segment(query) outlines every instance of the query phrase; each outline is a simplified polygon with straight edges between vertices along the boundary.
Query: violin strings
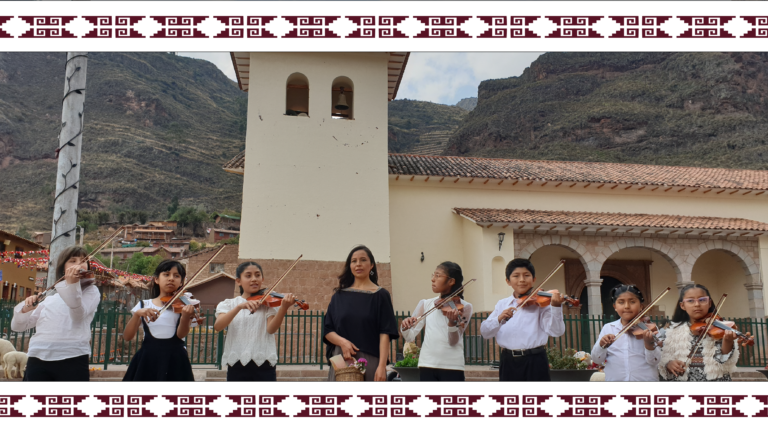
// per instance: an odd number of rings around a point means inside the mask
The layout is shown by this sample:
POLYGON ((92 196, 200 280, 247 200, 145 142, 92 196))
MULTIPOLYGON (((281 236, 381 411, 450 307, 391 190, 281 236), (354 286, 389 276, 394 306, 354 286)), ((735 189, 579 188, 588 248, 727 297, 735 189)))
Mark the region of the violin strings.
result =
POLYGON ((300 255, 284 273, 273 285, 268 291, 264 293, 262 299, 258 302, 260 307, 263 302, 278 285, 287 275, 299 261, 303 256, 303 255, 304 254, 300 255))
POLYGON ((222 245, 216 253, 203 264, 193 276, 189 283, 185 283, 177 292, 158 312, 155 317, 155 319, 171 305, 187 290, 191 283, 208 265, 214 259, 222 252, 226 245, 222 245))
POLYGON ((626 332, 633 326, 641 319, 642 319, 644 315, 650 311, 652 307, 656 305, 664 295, 671 291, 671 287, 667 287, 661 294, 659 294, 655 300, 641 311, 636 317, 616 335, 615 339, 617 339, 626 332))

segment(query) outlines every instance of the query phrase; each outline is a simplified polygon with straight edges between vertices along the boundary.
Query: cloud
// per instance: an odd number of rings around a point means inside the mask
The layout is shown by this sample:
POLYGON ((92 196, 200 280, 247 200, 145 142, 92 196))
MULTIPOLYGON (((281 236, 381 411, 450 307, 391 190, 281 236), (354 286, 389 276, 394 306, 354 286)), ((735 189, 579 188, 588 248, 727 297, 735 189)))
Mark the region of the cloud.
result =
MULTIPOLYGON (((453 105, 463 98, 477 96, 477 87, 482 80, 519 76, 541 53, 522 52, 518 53, 445 53, 413 52, 410 56, 397 98, 406 98, 453 105)), ((178 52, 183 56, 206 60, 216 65, 227 76, 236 82, 236 78, 229 52, 178 52)))
POLYGON ((477 87, 482 80, 518 76, 542 53, 437 53, 413 52, 410 57, 398 94, 399 98, 414 99, 446 104, 454 104, 463 98, 477 96, 477 87))

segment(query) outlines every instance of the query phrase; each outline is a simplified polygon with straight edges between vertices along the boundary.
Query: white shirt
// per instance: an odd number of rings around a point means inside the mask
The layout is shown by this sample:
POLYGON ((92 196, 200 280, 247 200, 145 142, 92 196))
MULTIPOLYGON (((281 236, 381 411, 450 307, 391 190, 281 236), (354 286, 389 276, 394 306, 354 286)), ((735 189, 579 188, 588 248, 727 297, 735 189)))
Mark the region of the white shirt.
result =
POLYGON ((33 310, 26 313, 21 312, 24 302, 17 305, 14 309, 14 313, 11 325, 12 330, 18 332, 36 328, 36 332, 30 339, 28 355, 44 361, 57 361, 91 354, 90 342, 91 336, 91 324, 100 300, 99 290, 94 284, 83 290, 79 282, 69 285, 65 280, 55 285, 56 293, 48 296, 33 310))
MULTIPOLYGON (((276 348, 275 335, 267 333, 267 318, 277 315, 278 309, 262 305, 251 315, 250 311, 246 309, 239 312, 228 326, 222 360, 231 367, 239 361, 244 367, 252 360, 257 366, 261 366, 265 361, 269 362, 272 366, 276 366, 278 358, 276 348)), ((216 309, 216 315, 227 313, 241 304, 247 302, 243 297, 239 296, 234 298, 225 300, 219 303, 216 309)))
MULTIPOLYGON (((157 339, 171 339, 177 332, 177 327, 181 314, 173 311, 172 307, 169 307, 158 317, 156 321, 147 323, 147 325, 153 337, 157 339)), ((151 299, 149 299, 144 301, 144 308, 151 308, 159 311, 163 306, 156 306, 151 299)), ((140 301, 130 312, 134 313, 141 309, 142 309, 140 301)), ((190 328, 193 328, 197 326, 197 322, 191 319, 190 328)), ((146 338, 146 334, 144 334, 144 338, 146 338)))
MULTIPOLYGON (((423 341, 419 357, 419 367, 424 367, 455 370, 465 370, 465 360, 462 335, 465 329, 458 326, 448 326, 448 319, 440 310, 432 312, 415 326, 408 330, 402 332, 403 336, 407 342, 413 342, 420 332, 426 327, 423 341)), ((412 315, 414 317, 419 317, 426 311, 432 308, 439 296, 431 299, 420 300, 412 315)), ((462 299, 463 315, 467 321, 467 326, 472 315, 472 305, 462 299)))
POLYGON ((621 319, 607 324, 603 327, 591 352, 593 363, 601 364, 607 360, 605 371, 605 381, 659 381, 657 367, 661 359, 661 351, 658 346, 653 350, 646 350, 644 341, 630 334, 625 334, 618 338, 606 349, 600 346, 601 339, 606 335, 611 334, 616 335, 622 328, 621 319))
POLYGON ((529 349, 539 347, 547 344, 549 336, 556 337, 562 336, 565 332, 565 326, 563 318, 562 307, 547 306, 542 308, 537 305, 526 306, 514 312, 513 317, 503 325, 499 323, 498 316, 507 308, 518 305, 518 299, 513 295, 499 301, 491 314, 481 325, 481 335, 486 339, 496 338, 497 343, 503 348, 510 349, 529 349))

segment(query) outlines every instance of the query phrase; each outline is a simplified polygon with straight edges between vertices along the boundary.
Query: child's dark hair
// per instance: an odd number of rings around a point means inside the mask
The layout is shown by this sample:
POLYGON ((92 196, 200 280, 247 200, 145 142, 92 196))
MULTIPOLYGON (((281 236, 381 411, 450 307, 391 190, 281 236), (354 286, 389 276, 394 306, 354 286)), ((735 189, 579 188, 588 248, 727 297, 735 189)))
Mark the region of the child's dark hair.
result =
MULTIPOLYGON (((253 266, 257 267, 261 273, 263 278, 264 273, 262 267, 257 263, 253 261, 242 262, 237 268, 236 271, 236 279, 240 279, 242 274, 248 267, 253 266)), ((238 285, 240 292, 241 296, 244 292, 242 285, 238 285)))
POLYGON ((682 302, 686 292, 691 289, 697 288, 703 290, 710 299, 710 307, 708 312, 715 312, 715 306, 711 299, 710 293, 706 287, 702 285, 698 284, 686 284, 680 291, 679 298, 674 311, 671 321, 674 323, 681 323, 689 321, 690 317, 686 311, 682 309, 680 305, 682 302))
POLYGON ((535 279, 535 269, 531 262, 527 259, 518 258, 514 259, 507 264, 505 271, 506 278, 508 281, 510 276, 516 268, 524 268, 528 270, 532 275, 535 279))
MULTIPOLYGON (((70 258, 74 257, 78 257, 85 258, 89 255, 86 249, 81 246, 71 246, 62 251, 59 256, 56 267, 56 280, 60 279, 64 277, 65 271, 65 266, 67 262, 70 258)), ((90 262, 88 262, 87 268, 90 270, 90 262)))
POLYGON ((642 304, 645 300, 640 290, 634 285, 619 284, 613 288, 610 292, 611 300, 614 305, 621 294, 628 292, 635 295, 642 304))
POLYGON ((338 276, 339 284, 334 290, 334 293, 342 289, 347 288, 353 285, 355 278, 351 270, 351 260, 354 253, 360 250, 364 250, 373 265, 372 272, 370 279, 374 284, 378 285, 378 274, 375 260, 370 249, 363 245, 360 245, 353 248, 348 255, 341 275, 338 276))
MULTIPOLYGON (((449 279, 453 278, 455 281, 451 287, 450 293, 452 293, 459 289, 462 286, 464 277, 460 266, 453 262, 447 261, 438 265, 437 267, 445 271, 449 279)), ((462 300, 464 297, 463 292, 458 295, 462 300)))
POLYGON ((156 268, 150 286, 150 297, 155 298, 160 296, 160 289, 158 285, 154 279, 159 277, 161 273, 169 271, 175 267, 181 276, 183 282, 186 276, 186 271, 182 264, 175 260, 163 260, 156 268))

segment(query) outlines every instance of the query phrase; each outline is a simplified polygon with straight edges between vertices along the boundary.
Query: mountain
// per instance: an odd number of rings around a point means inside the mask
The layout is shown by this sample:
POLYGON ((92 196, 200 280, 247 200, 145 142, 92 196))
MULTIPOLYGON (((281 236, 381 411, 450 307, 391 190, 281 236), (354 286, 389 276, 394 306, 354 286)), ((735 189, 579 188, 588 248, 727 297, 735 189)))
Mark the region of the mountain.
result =
MULTIPOLYGON (((242 178, 225 173, 220 166, 244 148, 246 95, 212 63, 165 53, 89 53, 85 102, 81 181, 79 187, 79 209, 117 211, 125 209, 149 211, 155 217, 167 217, 165 209, 173 196, 178 195, 182 205, 201 205, 210 211, 224 208, 237 210, 241 207, 242 178)), ((29 229, 50 230, 57 164, 53 154, 58 142, 66 53, 0 53, 0 204, 0 227, 9 228, 25 224, 29 229)))
POLYGON ((401 99, 389 102, 389 125, 388 130, 389 134, 388 145, 389 151, 393 153, 438 154, 443 152, 451 135, 467 115, 467 111, 459 107, 405 99, 401 99))
POLYGON ((460 100, 456 105, 456 106, 466 110, 470 111, 474 110, 477 105, 478 101, 478 97, 471 97, 469 98, 465 98, 460 100))
POLYGON ((467 115, 451 137, 445 155, 554 160, 571 160, 757 169, 768 169, 768 53, 548 53, 541 56, 519 77, 484 81, 478 87, 478 106, 467 115))

